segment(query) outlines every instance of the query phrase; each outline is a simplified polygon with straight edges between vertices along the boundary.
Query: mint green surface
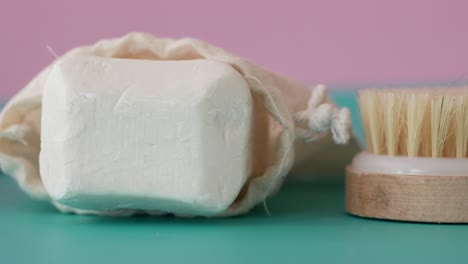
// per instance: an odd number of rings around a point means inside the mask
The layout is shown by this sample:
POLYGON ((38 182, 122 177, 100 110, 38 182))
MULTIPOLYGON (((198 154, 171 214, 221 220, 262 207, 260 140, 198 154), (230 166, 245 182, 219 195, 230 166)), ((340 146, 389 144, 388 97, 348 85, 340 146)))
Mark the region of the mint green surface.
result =
MULTIPOLYGON (((246 216, 224 219, 206 219, 202 218, 184 219, 169 217, 142 217, 120 218, 68 215, 60 213, 47 203, 32 200, 22 193, 10 178, 0 174, 0 263, 119 263, 393 263, 468 263, 468 226, 408 223, 365 219, 347 215, 344 211, 343 185, 319 185, 295 183, 287 183, 279 193, 267 201, 270 217, 261 205, 246 216)), ((340 104, 350 106, 354 111, 357 106, 353 96, 335 91, 334 96, 340 104)), ((355 111, 353 118, 358 120, 355 111)))

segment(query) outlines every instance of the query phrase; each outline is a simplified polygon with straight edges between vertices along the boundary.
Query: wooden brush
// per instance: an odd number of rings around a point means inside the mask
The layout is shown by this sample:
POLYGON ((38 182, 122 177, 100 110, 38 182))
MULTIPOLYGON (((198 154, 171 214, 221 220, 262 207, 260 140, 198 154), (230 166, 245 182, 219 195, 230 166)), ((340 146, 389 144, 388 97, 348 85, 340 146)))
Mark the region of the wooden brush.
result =
POLYGON ((359 92, 359 102, 368 150, 358 154, 347 169, 346 182, 346 207, 348 212, 359 216, 386 219, 425 222, 468 223, 468 88, 449 88, 442 89, 433 88, 429 89, 368 89, 359 92))

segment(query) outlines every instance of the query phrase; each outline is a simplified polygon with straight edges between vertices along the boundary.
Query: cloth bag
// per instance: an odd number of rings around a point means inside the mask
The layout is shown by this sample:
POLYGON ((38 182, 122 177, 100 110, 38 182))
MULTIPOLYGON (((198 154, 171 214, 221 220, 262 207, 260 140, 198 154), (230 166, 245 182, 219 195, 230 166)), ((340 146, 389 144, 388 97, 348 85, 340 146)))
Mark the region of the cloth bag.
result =
MULTIPOLYGON (((359 149, 354 139, 346 146, 338 146, 334 143, 345 144, 350 138, 350 118, 348 109, 338 109, 331 101, 326 92, 325 87, 320 85, 312 89, 262 68, 243 58, 231 54, 223 50, 196 39, 176 39, 157 38, 151 35, 142 33, 131 33, 117 39, 103 40, 91 46, 79 47, 68 52, 62 56, 79 55, 86 55, 119 58, 154 60, 175 60, 210 59, 230 65, 246 79, 252 94, 254 128, 252 142, 252 168, 248 179, 234 203, 221 216, 239 215, 246 212, 279 189, 291 168, 295 174, 313 178, 313 174, 324 176, 329 175, 327 168, 334 172, 339 167, 339 175, 344 175, 344 166, 359 149)), ((0 116, 0 168, 6 174, 11 176, 17 181, 21 188, 34 197, 42 199, 50 199, 43 186, 39 172, 39 163, 41 123, 41 105, 44 83, 54 63, 41 72, 5 106, 0 116)), ((65 212, 104 214, 111 215, 130 215, 141 211, 135 210, 107 211, 83 211, 55 204, 61 210, 65 212)))

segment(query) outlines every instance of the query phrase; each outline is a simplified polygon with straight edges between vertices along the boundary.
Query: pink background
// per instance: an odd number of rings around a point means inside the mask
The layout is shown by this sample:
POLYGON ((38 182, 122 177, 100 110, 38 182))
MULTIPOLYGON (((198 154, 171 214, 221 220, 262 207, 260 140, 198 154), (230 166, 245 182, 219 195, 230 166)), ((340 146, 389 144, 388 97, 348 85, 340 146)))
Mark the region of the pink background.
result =
POLYGON ((468 1, 458 0, 396 0, 390 1, 364 0, 264 1, 168 0, 154 1, 78 0, 74 1, 56 0, 45 1, 1 0, 0 7, 1 58, 0 69, 0 95, 10 96, 20 89, 42 68, 53 60, 45 47, 50 44, 59 55, 76 45, 89 44, 101 38, 116 37, 130 31, 145 31, 160 36, 178 37, 189 36, 206 40, 233 52, 249 58, 271 69, 308 83, 321 82, 337 85, 362 85, 372 83, 401 83, 457 80, 468 76, 468 1))

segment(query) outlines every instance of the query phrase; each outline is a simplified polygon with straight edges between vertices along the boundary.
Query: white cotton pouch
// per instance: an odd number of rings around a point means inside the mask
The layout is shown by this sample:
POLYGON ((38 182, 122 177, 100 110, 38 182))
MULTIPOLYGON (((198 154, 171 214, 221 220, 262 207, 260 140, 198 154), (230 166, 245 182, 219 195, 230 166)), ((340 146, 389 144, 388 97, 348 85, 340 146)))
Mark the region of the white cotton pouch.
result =
POLYGON ((311 179, 321 176, 335 178, 344 173, 344 167, 359 150, 355 140, 350 134, 350 118, 348 109, 338 109, 329 98, 324 87, 320 85, 312 89, 262 68, 251 62, 196 39, 164 39, 141 33, 131 33, 117 39, 103 40, 91 46, 77 48, 68 52, 46 68, 7 104, 0 116, 0 167, 4 173, 12 176, 24 190, 34 197, 51 200, 61 211, 68 212, 107 215, 131 215, 137 213, 158 214, 171 213, 182 216, 230 216, 245 213, 279 189, 288 173, 311 179))

